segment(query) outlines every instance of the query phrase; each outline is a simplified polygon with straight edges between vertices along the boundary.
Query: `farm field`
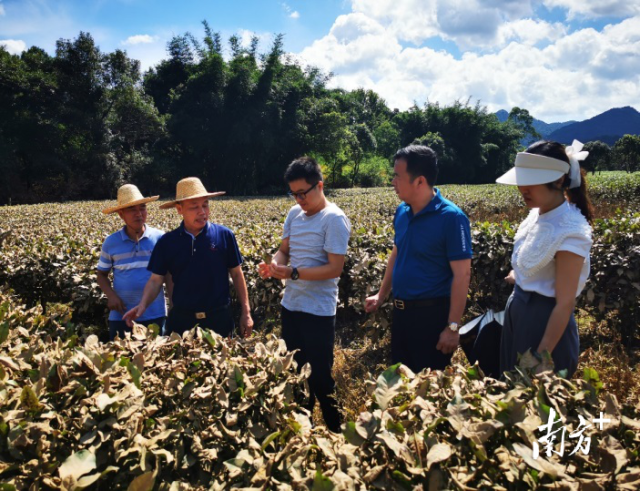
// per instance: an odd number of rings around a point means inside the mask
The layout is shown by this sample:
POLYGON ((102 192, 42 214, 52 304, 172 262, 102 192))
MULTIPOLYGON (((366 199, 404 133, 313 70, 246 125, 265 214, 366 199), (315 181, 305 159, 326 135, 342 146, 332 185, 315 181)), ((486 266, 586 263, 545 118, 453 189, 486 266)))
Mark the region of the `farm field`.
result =
MULTIPOLYGON (((392 215, 399 201, 391 188, 336 190, 328 196, 348 214, 353 230, 345 271, 341 279, 335 368, 339 401, 349 422, 344 435, 332 435, 300 409, 305 374, 294 373, 290 355, 278 341, 280 281, 259 279, 256 264, 276 249, 291 198, 220 198, 212 201, 212 220, 234 229, 245 262, 244 269, 257 328, 249 341, 226 341, 198 329, 183 338, 161 338, 142 328, 130 339, 106 344, 106 302, 95 281, 95 270, 102 240, 120 226, 119 217, 102 215, 106 201, 0 207, 0 479, 2 489, 51 488, 186 489, 190 487, 277 489, 409 489, 419 485, 433 489, 530 489, 553 484, 566 489, 634 489, 640 487, 640 333, 640 174, 609 173, 590 177, 596 216, 591 278, 577 304, 583 350, 577 375, 570 382, 549 374, 533 379, 525 369, 503 381, 484 380, 459 352, 456 365, 444 373, 414 374, 388 364, 390 305, 371 317, 363 314, 363 299, 378 288, 393 241, 392 215), (590 421, 602 412, 614 422, 602 432, 593 426, 584 433, 592 438, 591 454, 530 456, 534 434, 553 409, 564 417, 568 434, 578 428, 580 415, 590 421)), ((527 213, 515 188, 504 186, 444 186, 441 193, 461 206, 471 219, 475 254, 467 319, 489 308, 502 309, 511 290, 501 279, 508 273, 512 241, 518 223, 527 213)), ((175 210, 163 211, 151 204, 147 223, 168 231, 180 222, 175 210)))

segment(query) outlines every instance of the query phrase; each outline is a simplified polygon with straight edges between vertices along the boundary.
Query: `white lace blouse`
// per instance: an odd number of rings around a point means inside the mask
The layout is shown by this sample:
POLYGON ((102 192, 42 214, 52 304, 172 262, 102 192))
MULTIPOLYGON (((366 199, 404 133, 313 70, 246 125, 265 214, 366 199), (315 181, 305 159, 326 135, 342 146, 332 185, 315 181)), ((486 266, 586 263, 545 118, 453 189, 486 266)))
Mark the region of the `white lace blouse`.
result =
POLYGON ((576 296, 577 297, 583 289, 590 272, 590 259, 589 254, 592 243, 591 228, 587 221, 575 205, 566 202, 558 207, 544 214, 539 214, 539 209, 532 209, 526 219, 521 223, 515 236, 514 249, 512 257, 512 267, 515 273, 516 283, 522 290, 535 292, 548 297, 555 297, 555 256, 558 251, 569 251, 585 258, 580 275, 576 296))

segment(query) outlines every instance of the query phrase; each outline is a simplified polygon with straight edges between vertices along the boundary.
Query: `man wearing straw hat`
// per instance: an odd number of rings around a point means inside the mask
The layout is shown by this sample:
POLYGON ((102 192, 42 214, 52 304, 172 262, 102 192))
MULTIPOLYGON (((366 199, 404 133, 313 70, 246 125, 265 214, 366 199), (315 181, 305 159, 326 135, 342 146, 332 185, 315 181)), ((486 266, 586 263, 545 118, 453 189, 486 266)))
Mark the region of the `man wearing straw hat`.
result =
POLYGON ((178 228, 166 234, 159 240, 148 265, 151 275, 139 304, 124 315, 124 319, 129 323, 142 316, 159 293, 166 275, 170 272, 174 283, 172 299, 173 305, 167 320, 165 335, 174 332, 180 334, 196 325, 211 329, 223 336, 229 336, 233 333, 234 323, 230 307, 229 276, 232 280, 241 306, 240 333, 247 338, 253 329, 246 284, 241 267, 243 261, 233 232, 226 227, 209 222, 209 199, 225 192, 209 193, 198 178, 192 177, 178 181, 176 199, 159 206, 163 209, 176 208, 183 220, 178 228))
MULTIPOLYGON (((145 204, 157 200, 159 196, 145 198, 135 185, 127 184, 119 188, 117 195, 117 205, 103 210, 105 214, 117 213, 125 224, 123 228, 107 237, 103 244, 97 269, 97 283, 107 297, 109 313, 109 333, 111 341, 118 335, 123 338, 128 327, 121 317, 125 312, 140 302, 144 288, 151 275, 147 268, 152 251, 164 231, 146 225, 147 211, 145 204), (108 276, 113 270, 113 287, 108 276)), ((144 325, 156 324, 163 328, 166 316, 166 307, 164 297, 163 286, 161 283, 159 292, 163 292, 149 307, 145 313, 139 320, 144 325)))

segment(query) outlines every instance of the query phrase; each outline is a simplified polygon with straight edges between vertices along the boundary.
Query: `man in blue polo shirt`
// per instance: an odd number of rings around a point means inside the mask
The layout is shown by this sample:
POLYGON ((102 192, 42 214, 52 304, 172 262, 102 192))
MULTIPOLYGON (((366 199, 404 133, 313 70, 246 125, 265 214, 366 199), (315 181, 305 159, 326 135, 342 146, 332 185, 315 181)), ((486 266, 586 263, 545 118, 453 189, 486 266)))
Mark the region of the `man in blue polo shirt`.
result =
MULTIPOLYGON (((125 311, 138 304, 142 296, 144 288, 151 274, 147 269, 152 250, 163 233, 162 231, 146 225, 147 214, 146 203, 157 200, 158 196, 144 198, 136 186, 128 184, 119 188, 117 196, 118 205, 102 210, 106 215, 117 212, 125 224, 123 228, 107 237, 103 244, 97 269, 97 284, 106 295, 109 311, 109 336, 112 341, 117 335, 123 338, 126 331, 130 332, 122 318, 125 311), (108 277, 113 270, 113 287, 108 277)), ((161 284, 161 294, 138 320, 145 325, 158 324, 161 329, 164 325, 166 313, 164 292, 161 284)))
POLYGON ((379 292, 365 300, 365 311, 370 312, 377 310, 392 290, 394 303, 391 346, 393 363, 401 362, 417 373, 424 368, 445 369, 459 343, 458 327, 465 308, 469 284, 472 252, 469 219, 456 205, 442 197, 435 185, 438 172, 436 153, 427 146, 412 145, 398 151, 394 157, 394 188, 402 202, 397 208, 394 219, 395 236, 394 245, 379 292))
POLYGON ((208 193, 199 178, 185 178, 177 184, 176 200, 161 205, 162 210, 175 207, 184 220, 178 228, 164 235, 158 242, 149 262, 148 269, 152 273, 139 304, 124 315, 124 319, 129 323, 143 315, 148 307, 158 294, 165 276, 170 272, 174 285, 172 299, 173 306, 167 320, 165 335, 174 332, 180 334, 196 325, 213 330, 224 337, 232 335, 234 323, 230 306, 229 275, 232 280, 241 306, 240 333, 246 337, 250 335, 253 327, 245 279, 241 267, 243 261, 233 232, 226 227, 209 222, 209 199, 225 192, 208 193))

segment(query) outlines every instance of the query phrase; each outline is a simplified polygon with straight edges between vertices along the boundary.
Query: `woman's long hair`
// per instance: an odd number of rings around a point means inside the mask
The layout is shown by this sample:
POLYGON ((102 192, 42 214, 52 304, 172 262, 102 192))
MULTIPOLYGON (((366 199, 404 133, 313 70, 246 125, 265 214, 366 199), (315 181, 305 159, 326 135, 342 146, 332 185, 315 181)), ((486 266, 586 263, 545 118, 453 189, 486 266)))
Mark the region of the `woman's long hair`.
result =
MULTIPOLYGON (((562 184, 562 189, 569 202, 575 204, 590 224, 594 218, 594 210, 587 189, 586 171, 580 167, 581 179, 581 186, 571 189, 569 187, 572 181, 567 173, 562 184)), ((536 154, 564 161, 570 164, 570 162, 563 145, 557 142, 551 141, 538 141, 529 146, 526 150, 527 153, 536 154)), ((547 186, 552 189, 556 189, 555 183, 548 183, 547 186)))

